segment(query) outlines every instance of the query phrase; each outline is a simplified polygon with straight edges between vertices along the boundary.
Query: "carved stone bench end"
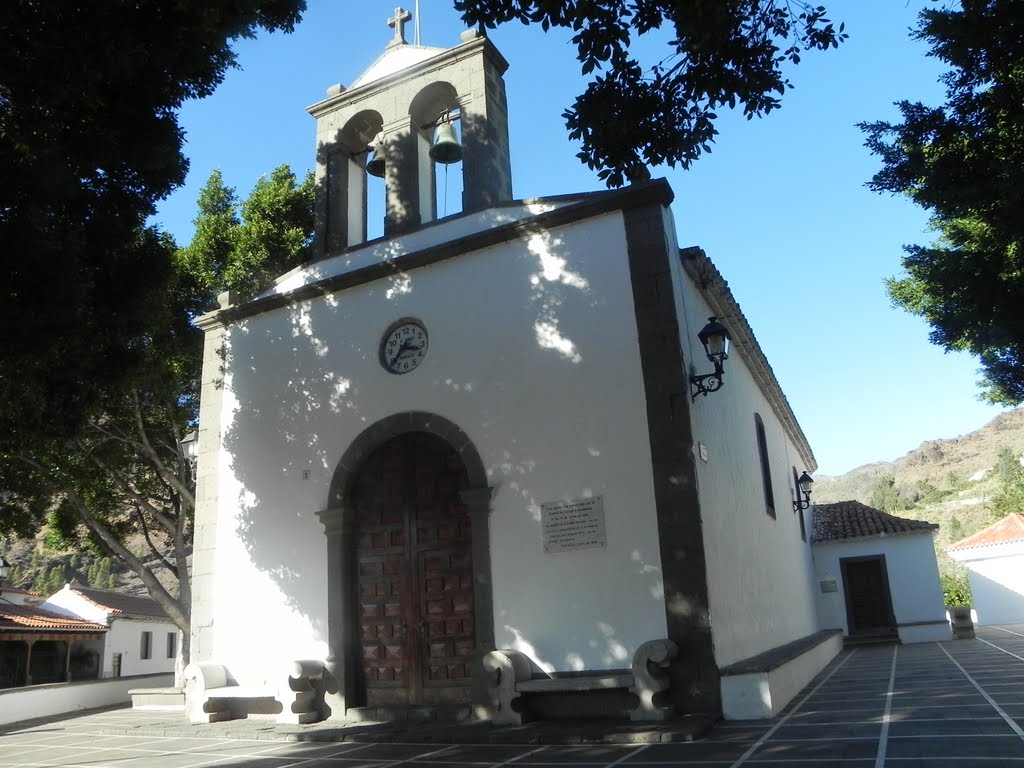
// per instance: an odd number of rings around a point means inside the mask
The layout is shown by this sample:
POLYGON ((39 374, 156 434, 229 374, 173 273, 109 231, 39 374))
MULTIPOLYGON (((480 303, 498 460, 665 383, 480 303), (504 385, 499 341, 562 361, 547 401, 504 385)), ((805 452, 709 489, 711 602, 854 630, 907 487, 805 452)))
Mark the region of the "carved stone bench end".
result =
POLYGON ((635 652, 632 669, 634 684, 629 691, 638 697, 638 704, 629 717, 634 721, 662 721, 672 718, 675 713, 668 694, 671 682, 668 671, 668 665, 678 656, 678 646, 670 640, 662 639, 643 643, 635 652))
POLYGON ((531 677, 531 667, 528 657, 514 650, 495 650, 487 653, 482 660, 482 664, 489 694, 492 711, 492 722, 496 724, 513 724, 518 725, 522 723, 522 715, 512 705, 521 695, 516 688, 516 684, 531 677))
POLYGON ((324 662, 317 660, 300 660, 288 664, 282 683, 279 687, 279 700, 282 706, 282 711, 277 717, 278 723, 299 724, 318 722, 324 718, 324 687, 322 683, 325 670, 324 662))

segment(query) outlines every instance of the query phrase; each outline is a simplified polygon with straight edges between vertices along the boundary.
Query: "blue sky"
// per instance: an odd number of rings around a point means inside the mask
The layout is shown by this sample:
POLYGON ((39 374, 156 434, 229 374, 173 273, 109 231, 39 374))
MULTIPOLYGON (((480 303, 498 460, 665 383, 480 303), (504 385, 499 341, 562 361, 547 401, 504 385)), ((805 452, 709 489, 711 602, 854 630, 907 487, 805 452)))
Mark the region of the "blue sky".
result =
MULTIPOLYGON (((830 53, 809 53, 787 73, 795 88, 784 95, 782 108, 757 121, 723 111, 714 150, 689 169, 652 168, 654 177, 666 177, 677 195, 673 207, 681 246, 701 245, 726 277, 813 447, 821 474, 839 474, 870 461, 895 459, 928 439, 953 437, 976 429, 1003 410, 977 400, 977 361, 964 354, 947 354, 929 343, 926 323, 890 306, 882 280, 900 273, 901 245, 930 240, 925 214, 904 200, 872 193, 863 186, 879 166, 864 146, 856 122, 898 118, 893 103, 904 98, 940 103, 939 66, 908 35, 923 0, 841 0, 828 4, 831 19, 845 21, 851 40, 830 53)), ((311 0, 303 21, 292 35, 265 35, 237 44, 240 65, 210 99, 187 104, 180 114, 192 167, 186 185, 163 203, 155 220, 184 244, 191 238, 197 193, 214 168, 244 197, 260 175, 285 162, 298 171, 313 167, 316 123, 305 111, 334 83, 350 84, 381 52, 393 33, 386 25, 396 2, 311 0)), ((514 195, 521 198, 603 189, 596 176, 577 160, 560 115, 585 85, 568 35, 515 24, 495 30, 490 37, 511 64, 507 74, 514 195)), ((421 44, 446 48, 458 43, 463 26, 448 0, 420 0, 421 44)), ((640 42, 641 60, 651 64, 664 54, 657 37, 640 42)))

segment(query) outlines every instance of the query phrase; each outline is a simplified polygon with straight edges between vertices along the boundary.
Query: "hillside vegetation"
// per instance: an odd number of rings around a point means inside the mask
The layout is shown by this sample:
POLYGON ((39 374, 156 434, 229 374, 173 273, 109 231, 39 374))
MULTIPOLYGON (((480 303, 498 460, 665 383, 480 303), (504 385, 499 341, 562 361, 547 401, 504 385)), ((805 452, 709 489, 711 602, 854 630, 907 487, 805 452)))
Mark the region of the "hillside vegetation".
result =
MULTIPOLYGON (((0 550, 13 567, 10 576, 5 582, 15 587, 31 590, 47 598, 66 584, 112 590, 131 595, 149 595, 147 590, 140 578, 116 559, 92 549, 72 550, 54 547, 47 538, 45 529, 32 539, 9 539, 0 550)), ((141 537, 129 537, 128 546, 148 564, 156 565, 154 557, 141 537)), ((176 591, 175 581, 155 568, 154 570, 168 589, 176 591)))
MULTIPOLYGON (((939 525, 935 540, 940 572, 946 592, 966 589, 966 576, 962 566, 947 555, 946 550, 951 544, 987 526, 1011 512, 1024 511, 1024 470, 1019 462, 1024 452, 1024 408, 1001 414, 977 431, 956 438, 929 440, 913 451, 892 462, 878 462, 859 467, 841 476, 816 478, 813 497, 816 503, 856 500, 900 517, 929 521, 939 525)), ((970 595, 947 595, 947 603, 966 602, 970 595)))

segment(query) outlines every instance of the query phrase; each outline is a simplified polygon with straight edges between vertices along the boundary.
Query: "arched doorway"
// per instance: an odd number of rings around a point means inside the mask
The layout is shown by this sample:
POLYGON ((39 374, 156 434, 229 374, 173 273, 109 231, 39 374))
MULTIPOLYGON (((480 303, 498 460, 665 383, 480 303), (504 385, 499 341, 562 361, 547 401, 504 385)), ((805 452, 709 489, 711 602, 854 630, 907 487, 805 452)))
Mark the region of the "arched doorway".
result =
POLYGON ((475 650, 471 521, 467 506, 458 495, 469 486, 466 470, 456 450, 439 437, 423 432, 409 432, 391 439, 368 457, 354 478, 351 498, 356 549, 356 614, 361 662, 357 671, 361 692, 367 704, 407 703, 419 704, 469 700, 472 655, 475 650))
POLYGON ((487 701, 484 683, 473 676, 481 656, 495 647, 489 545, 490 488, 481 458, 467 435, 455 424, 434 414, 419 411, 396 414, 373 424, 353 440, 339 462, 331 482, 329 507, 318 512, 327 536, 329 680, 326 701, 331 719, 343 719, 348 708, 369 703, 422 703, 463 702, 483 707, 487 701))

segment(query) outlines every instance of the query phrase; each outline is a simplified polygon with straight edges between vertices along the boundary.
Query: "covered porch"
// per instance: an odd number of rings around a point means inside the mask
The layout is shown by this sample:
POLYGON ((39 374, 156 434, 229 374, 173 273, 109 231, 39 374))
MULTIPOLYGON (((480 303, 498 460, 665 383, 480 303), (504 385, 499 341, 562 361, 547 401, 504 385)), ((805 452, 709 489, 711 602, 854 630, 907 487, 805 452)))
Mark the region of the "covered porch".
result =
POLYGON ((100 676, 99 662, 107 626, 61 616, 31 606, 1 605, 0 610, 0 689, 78 680, 95 679, 100 676))

